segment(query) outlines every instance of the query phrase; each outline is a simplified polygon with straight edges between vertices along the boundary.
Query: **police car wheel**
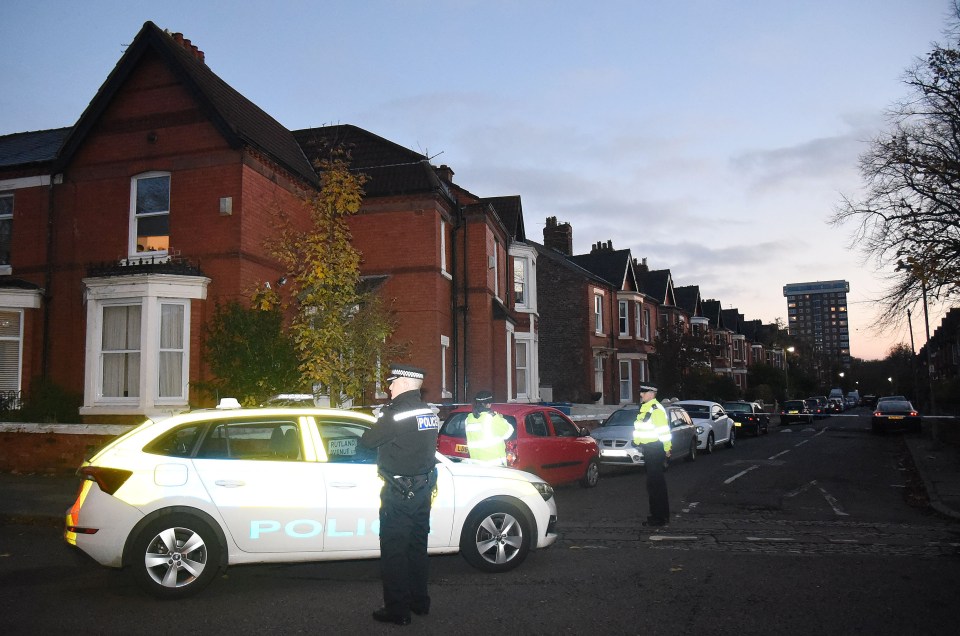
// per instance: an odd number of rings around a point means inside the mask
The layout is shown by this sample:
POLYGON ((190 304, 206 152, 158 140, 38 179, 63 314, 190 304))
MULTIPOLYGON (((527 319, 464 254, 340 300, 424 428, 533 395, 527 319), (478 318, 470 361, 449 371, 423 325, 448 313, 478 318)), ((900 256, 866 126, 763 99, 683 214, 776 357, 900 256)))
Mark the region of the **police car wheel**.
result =
POLYGON ((160 517, 146 525, 135 538, 132 545, 131 570, 136 582, 148 593, 159 598, 172 599, 188 597, 200 591, 213 580, 220 568, 222 550, 217 537, 207 523, 192 515, 179 513, 160 517))
POLYGON ((523 514, 514 505, 503 502, 488 502, 477 507, 469 516, 462 532, 460 546, 461 552, 467 562, 478 569, 488 572, 504 572, 519 566, 525 559, 529 551, 531 532, 523 514))

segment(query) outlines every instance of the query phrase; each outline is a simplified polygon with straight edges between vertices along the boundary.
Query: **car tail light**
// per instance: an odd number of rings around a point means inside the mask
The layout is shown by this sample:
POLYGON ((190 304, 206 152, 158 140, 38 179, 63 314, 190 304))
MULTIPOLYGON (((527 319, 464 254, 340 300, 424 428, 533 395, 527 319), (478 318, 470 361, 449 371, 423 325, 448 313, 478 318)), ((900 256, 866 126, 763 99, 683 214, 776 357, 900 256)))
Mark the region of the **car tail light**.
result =
POLYGON ((102 491, 108 494, 113 495, 123 484, 132 475, 132 471, 104 467, 92 466, 86 466, 78 469, 78 474, 84 479, 96 482, 102 491))
POLYGON ((909 416, 914 417, 918 416, 918 412, 914 411, 911 411, 909 414, 909 416))
POLYGON ((509 440, 505 442, 505 450, 507 466, 512 467, 517 465, 518 459, 518 449, 516 440, 509 440))
POLYGON ((880 411, 875 411, 872 416, 879 417, 882 415, 880 411))

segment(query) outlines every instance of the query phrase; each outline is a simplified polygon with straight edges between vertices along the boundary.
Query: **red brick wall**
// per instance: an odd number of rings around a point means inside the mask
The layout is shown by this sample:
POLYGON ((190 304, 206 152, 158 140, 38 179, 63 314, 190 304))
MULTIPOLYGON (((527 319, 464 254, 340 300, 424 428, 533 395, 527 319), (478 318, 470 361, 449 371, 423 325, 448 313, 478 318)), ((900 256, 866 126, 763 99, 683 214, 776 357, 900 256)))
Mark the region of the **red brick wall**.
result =
POLYGON ((84 460, 99 448, 114 438, 115 435, 60 434, 51 432, 37 433, 15 432, 1 432, 0 437, 0 447, 3 451, 0 455, 0 472, 57 474, 66 475, 74 473, 84 460))

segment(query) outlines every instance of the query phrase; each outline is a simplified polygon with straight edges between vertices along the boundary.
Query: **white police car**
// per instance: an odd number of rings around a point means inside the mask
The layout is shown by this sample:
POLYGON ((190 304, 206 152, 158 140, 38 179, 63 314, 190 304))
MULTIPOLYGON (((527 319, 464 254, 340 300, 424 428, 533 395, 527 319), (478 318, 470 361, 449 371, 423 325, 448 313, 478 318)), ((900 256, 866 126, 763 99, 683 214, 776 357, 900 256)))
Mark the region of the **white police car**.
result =
MULTIPOLYGON (((142 587, 158 597, 179 598, 198 592, 228 565, 374 558, 379 556, 379 493, 382 483, 376 472, 376 453, 357 444, 362 433, 376 421, 364 413, 332 409, 283 407, 275 408, 201 410, 145 423, 108 444, 77 470, 84 480, 75 503, 67 512, 65 539, 105 566, 128 568, 142 587)), ((433 554, 461 552, 468 562, 484 571, 503 572, 519 565, 530 550, 550 546, 556 541, 556 506, 552 488, 535 475, 515 470, 454 463, 437 454, 438 483, 432 509, 428 551, 433 554)))

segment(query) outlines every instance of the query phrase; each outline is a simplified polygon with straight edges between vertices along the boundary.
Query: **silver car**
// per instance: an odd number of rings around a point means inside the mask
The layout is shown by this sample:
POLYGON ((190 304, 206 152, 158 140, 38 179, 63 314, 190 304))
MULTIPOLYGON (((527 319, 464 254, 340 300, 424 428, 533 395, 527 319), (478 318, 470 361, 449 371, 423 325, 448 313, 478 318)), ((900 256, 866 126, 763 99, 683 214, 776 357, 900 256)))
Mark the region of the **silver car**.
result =
MULTIPOLYGON (((625 406, 612 413, 605 421, 590 433, 600 447, 600 464, 624 466, 645 466, 642 449, 633 445, 634 424, 640 406, 634 404, 625 406)), ((698 442, 696 428, 691 419, 684 409, 672 405, 665 407, 669 415, 672 439, 672 449, 669 459, 685 458, 688 462, 696 459, 698 442)))
POLYGON ((729 448, 733 448, 736 440, 736 429, 733 419, 727 415, 721 404, 711 401, 691 400, 677 402, 676 405, 684 408, 696 425, 699 442, 698 448, 708 454, 712 453, 716 444, 724 443, 729 448))

